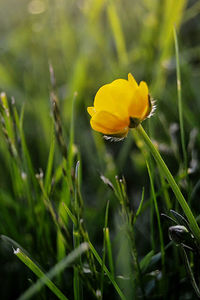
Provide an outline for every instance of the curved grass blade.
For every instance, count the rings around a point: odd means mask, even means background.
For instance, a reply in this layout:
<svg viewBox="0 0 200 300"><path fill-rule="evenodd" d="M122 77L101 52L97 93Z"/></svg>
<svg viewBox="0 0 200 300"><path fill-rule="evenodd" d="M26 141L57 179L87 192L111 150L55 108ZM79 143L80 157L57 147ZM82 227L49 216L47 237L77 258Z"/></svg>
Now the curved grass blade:
<svg viewBox="0 0 200 300"><path fill-rule="evenodd" d="M55 284L50 280L57 275L67 267L82 254L86 251L88 250L88 244L86 243L82 243L79 247L74 250L63 259L54 266L49 272L45 274L19 247L15 251L14 249L14 254L32 271L39 278L34 285L33 285L22 294L18 299L19 300L24 300L28 299L40 291L41 288L45 285L59 298L57 299L65 300L69 299L55 286Z"/></svg>
<svg viewBox="0 0 200 300"><path fill-rule="evenodd" d="M145 142L146 145L153 156L156 162L159 166L167 180L173 191L187 218L190 225L191 231L192 229L193 234L197 240L197 241L200 246L200 229L190 208L179 188L172 175L165 163L160 154L146 133L141 125L139 125L136 129Z"/></svg>

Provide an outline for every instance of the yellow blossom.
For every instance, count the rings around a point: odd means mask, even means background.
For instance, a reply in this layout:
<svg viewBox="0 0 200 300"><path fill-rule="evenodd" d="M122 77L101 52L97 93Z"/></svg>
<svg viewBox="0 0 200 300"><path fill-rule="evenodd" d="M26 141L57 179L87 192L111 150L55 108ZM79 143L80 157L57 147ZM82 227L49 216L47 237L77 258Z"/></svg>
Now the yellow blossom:
<svg viewBox="0 0 200 300"><path fill-rule="evenodd" d="M94 106L86 108L91 117L90 123L92 128L97 131L103 133L106 137L122 138L126 136L129 130L129 128L133 128L137 126L146 118L151 114L152 110L152 103L150 99L148 88L147 84L143 81L141 81L139 86L130 72L128 75L128 80L123 79L119 79L115 80L109 84L102 86L97 92L94 101Z"/></svg>

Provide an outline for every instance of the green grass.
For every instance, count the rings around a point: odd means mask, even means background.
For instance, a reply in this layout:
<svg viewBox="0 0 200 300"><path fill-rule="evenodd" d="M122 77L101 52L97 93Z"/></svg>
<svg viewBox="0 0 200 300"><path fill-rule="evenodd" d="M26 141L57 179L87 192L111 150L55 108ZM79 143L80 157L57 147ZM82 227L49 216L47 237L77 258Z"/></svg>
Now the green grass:
<svg viewBox="0 0 200 300"><path fill-rule="evenodd" d="M2 0L0 6L0 140L0 265L1 290L0 298L5 299L146 299L193 299L199 295L199 210L199 155L200 141L198 133L200 129L199 110L200 51L198 41L200 30L198 25L199 5L197 0L132 1L96 0L77 1L63 0L20 1L15 9L11 0ZM130 71L138 81L146 80L152 97L156 99L157 108L154 116L143 124L145 131L139 127L123 141L116 143L105 141L102 136L91 129L86 108L92 105L95 94L101 86L118 78L126 78ZM175 229L172 242L167 233L172 225L186 226L187 231ZM151 160L151 152L156 161Z"/></svg>

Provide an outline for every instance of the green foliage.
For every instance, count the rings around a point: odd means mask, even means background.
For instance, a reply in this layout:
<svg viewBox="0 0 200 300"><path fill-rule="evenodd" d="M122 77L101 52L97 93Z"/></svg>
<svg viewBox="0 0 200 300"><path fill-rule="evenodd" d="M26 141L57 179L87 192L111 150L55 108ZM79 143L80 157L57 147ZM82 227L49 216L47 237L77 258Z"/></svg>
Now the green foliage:
<svg viewBox="0 0 200 300"><path fill-rule="evenodd" d="M199 2L194 0L143 0L139 1L103 0L40 0L18 1L17 6L12 0L2 0L0 4L0 128L0 235L0 271L1 285L0 298L5 299L118 299L161 299L165 297L172 299L192 299L199 295L199 261L198 228L195 219L199 220L199 157L200 139L198 133L200 129L199 72L200 53L198 42L200 31L198 20L199 14ZM167 183L162 165L155 166L138 132L133 130L134 139L131 134L124 140L118 143L111 143L102 139L101 135L91 130L86 107L91 105L95 94L100 86L117 78L125 78L131 71L138 81L145 80L150 87L151 96L156 99L157 109L154 117L143 123L173 176ZM168 237L168 227L175 241L179 240L178 247ZM188 206L181 200L184 195ZM170 209L173 217L168 217ZM13 254L13 249L20 249ZM174 189L176 198L170 188ZM161 212L165 218L160 218Z"/></svg>

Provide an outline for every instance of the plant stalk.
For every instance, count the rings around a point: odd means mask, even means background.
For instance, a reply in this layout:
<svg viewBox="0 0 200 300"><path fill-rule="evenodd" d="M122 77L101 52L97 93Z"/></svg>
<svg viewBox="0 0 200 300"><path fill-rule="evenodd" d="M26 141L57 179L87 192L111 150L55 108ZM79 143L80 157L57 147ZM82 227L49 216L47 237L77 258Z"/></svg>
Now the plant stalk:
<svg viewBox="0 0 200 300"><path fill-rule="evenodd" d="M194 216L191 211L189 206L181 192L171 173L165 163L160 154L156 148L143 128L141 124L136 128L136 129L138 133L142 138L153 156L156 162L161 169L163 173L163 174L166 178L174 193L187 218L190 225L190 227L200 247L200 229L196 221Z"/></svg>

